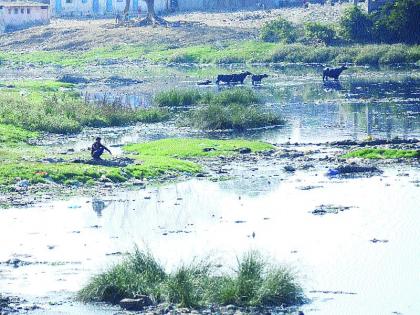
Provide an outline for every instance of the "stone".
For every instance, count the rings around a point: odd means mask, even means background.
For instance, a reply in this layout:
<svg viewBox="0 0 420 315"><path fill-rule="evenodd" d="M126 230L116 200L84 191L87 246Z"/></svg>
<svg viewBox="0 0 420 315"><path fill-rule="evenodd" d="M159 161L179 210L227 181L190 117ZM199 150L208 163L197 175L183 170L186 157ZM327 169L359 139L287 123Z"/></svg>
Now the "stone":
<svg viewBox="0 0 420 315"><path fill-rule="evenodd" d="M295 172L296 170L293 166L289 165L285 165L287 166L284 166L284 170L287 172Z"/></svg>
<svg viewBox="0 0 420 315"><path fill-rule="evenodd" d="M248 154L252 152L253 151L249 148L239 148L238 151L240 154Z"/></svg>
<svg viewBox="0 0 420 315"><path fill-rule="evenodd" d="M140 311L144 309L144 308L153 304L152 300L147 296L143 295L138 295L140 296L136 296L136 298L132 299L128 298L122 299L119 303L119 305L123 308L127 310L134 311Z"/></svg>

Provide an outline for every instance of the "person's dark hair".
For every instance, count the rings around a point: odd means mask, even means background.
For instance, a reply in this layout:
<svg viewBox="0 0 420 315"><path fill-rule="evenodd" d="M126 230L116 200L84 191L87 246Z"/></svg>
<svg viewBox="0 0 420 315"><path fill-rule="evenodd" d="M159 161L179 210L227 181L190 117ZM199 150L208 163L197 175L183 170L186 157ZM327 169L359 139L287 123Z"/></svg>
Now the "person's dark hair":
<svg viewBox="0 0 420 315"><path fill-rule="evenodd" d="M97 136L96 141L100 141L101 139L102 138L98 137Z"/></svg>

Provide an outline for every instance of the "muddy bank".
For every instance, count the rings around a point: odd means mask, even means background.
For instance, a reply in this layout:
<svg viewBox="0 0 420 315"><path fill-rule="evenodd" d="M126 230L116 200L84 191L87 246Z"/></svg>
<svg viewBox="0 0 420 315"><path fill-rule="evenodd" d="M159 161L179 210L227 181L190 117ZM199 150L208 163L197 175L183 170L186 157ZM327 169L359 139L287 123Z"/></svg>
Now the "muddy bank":
<svg viewBox="0 0 420 315"><path fill-rule="evenodd" d="M259 165L270 165L275 167L279 174L293 174L297 172L309 172L317 169L317 176L333 179L381 176L384 167L397 169L410 167L417 170L420 166L420 159L414 158L380 159L343 158L343 154L347 153L362 147L378 148L377 143L389 143L378 147L400 150L418 150L418 140L414 139L403 140L397 139L392 141L382 140L375 140L370 142L339 141L328 144L298 144L277 144L276 149L258 153L252 153L249 149L243 148L236 154L231 156L225 155L215 157L197 158L191 157L186 160L202 165L202 169L192 174L172 173L174 172L164 173L154 178L144 179L133 178L122 183L116 182L104 175L96 179L93 185L87 185L77 181L71 185L64 185L51 182L33 184L26 180L18 180L15 184L3 187L3 193L0 199L1 207L27 207L60 197L67 198L76 194L83 196L91 195L100 197L115 191L119 191L127 189L136 189L140 187L153 186L182 181L194 177L217 182L238 177L255 177L260 169ZM70 160L77 164L96 165L108 167L126 167L138 162L128 157L120 157L113 160L96 161L87 159L79 159ZM39 161L46 164L63 163L62 159L50 159ZM409 172L401 171L398 176L410 176ZM304 191L315 187L302 187Z"/></svg>

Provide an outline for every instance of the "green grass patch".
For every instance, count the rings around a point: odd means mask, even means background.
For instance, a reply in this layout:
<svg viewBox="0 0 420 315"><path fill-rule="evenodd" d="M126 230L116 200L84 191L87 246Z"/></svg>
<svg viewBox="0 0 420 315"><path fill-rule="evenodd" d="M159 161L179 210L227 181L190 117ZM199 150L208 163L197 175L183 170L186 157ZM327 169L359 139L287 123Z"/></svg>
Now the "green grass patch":
<svg viewBox="0 0 420 315"><path fill-rule="evenodd" d="M368 148L364 149L359 149L348 153L342 156L344 158L352 158L359 157L357 158L376 159L386 159L409 158L420 158L420 150L412 150L390 149Z"/></svg>
<svg viewBox="0 0 420 315"><path fill-rule="evenodd" d="M42 51L24 52L0 52L0 58L1 62L31 63L41 65L47 64L74 67L81 67L87 65L105 64L109 62L120 62L140 60L144 59L156 63L204 63L209 64L242 63L277 62L323 63L331 63L346 62L367 65L402 63L417 63L420 59L420 45L392 44L377 44L330 46L302 43L277 43L254 40L245 40L238 42L231 42L214 45L199 45L184 47L170 48L157 45L148 47L140 45L122 45L101 47L82 52ZM324 41L330 40L331 34L325 34L326 29L317 30L317 36Z"/></svg>
<svg viewBox="0 0 420 315"><path fill-rule="evenodd" d="M114 167L76 163L67 160L55 163L44 163L40 160L46 157L54 159L54 154L48 153L44 147L30 145L23 142L37 135L15 127L0 125L0 131L4 131L4 141L0 142L0 185L12 185L21 180L28 180L31 184L50 182L67 185L80 184L89 184L104 179L117 183L127 181L133 178L142 179L147 178L152 179L167 175L194 174L202 171L202 167L199 163L186 160L195 157L207 157L238 154L238 148L250 148L252 152L257 152L275 149L272 145L257 141L239 140L182 139L166 139L138 144L127 145L124 148L134 160L134 163L124 167ZM83 153L76 156L83 158L90 158ZM131 154L136 151L137 155Z"/></svg>
<svg viewBox="0 0 420 315"><path fill-rule="evenodd" d="M212 63L216 64L231 63L258 62L265 60L269 56L270 52L275 46L275 44L256 41L243 41L241 42L227 43L218 46L206 45L201 45L153 51L146 55L145 57L151 61L157 63L167 62L180 63Z"/></svg>
<svg viewBox="0 0 420 315"><path fill-rule="evenodd" d="M78 183L83 184L92 180L97 181L103 176L114 182L123 182L129 179L131 176L122 169L114 167L106 167L74 163L50 163L30 162L20 160L22 161L5 162L0 165L0 185L10 185L16 183L17 179L26 180L33 184L38 183L44 183L49 181L60 184L69 185Z"/></svg>
<svg viewBox="0 0 420 315"><path fill-rule="evenodd" d="M253 152L258 152L276 149L273 145L264 142L238 139L232 140L193 139L191 138L172 138L168 139L165 139L143 143L127 145L123 148L128 152L138 152L141 158L150 156L157 157L182 158L225 156L237 154L239 148L249 148Z"/></svg>
<svg viewBox="0 0 420 315"><path fill-rule="evenodd" d="M133 298L137 295L147 295L156 303L164 302L175 303L181 307L201 307L211 304L223 305L232 304L240 306L290 306L299 305L305 302L303 291L297 280L295 275L289 268L276 264L270 263L257 252L252 251L239 258L233 272L227 273L217 272L213 264L208 262L208 260L196 261L190 264L183 264L170 273L165 271L164 267L149 253L136 249L130 256L101 274L92 277L88 283L78 294L78 298L84 302L101 301L113 303L117 303L124 298Z"/></svg>
<svg viewBox="0 0 420 315"><path fill-rule="evenodd" d="M24 129L10 125L8 125L0 124L0 145L7 145L16 144L28 141L29 140L38 136L38 133L34 132L28 131Z"/></svg>

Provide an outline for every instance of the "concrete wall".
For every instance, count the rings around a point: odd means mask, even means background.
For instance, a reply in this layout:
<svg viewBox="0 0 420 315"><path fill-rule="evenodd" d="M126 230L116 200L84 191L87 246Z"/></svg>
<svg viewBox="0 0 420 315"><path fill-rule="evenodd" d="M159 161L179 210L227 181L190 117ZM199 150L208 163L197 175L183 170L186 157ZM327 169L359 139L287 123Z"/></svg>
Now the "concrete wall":
<svg viewBox="0 0 420 315"><path fill-rule="evenodd" d="M0 4L0 29L1 31L17 29L21 29L29 26L43 24L48 24L50 19L50 15L48 5L42 6L31 6L17 5L13 6L13 2L9 4Z"/></svg>
<svg viewBox="0 0 420 315"><path fill-rule="evenodd" d="M178 0L178 9L182 11L195 10L215 10L238 9L254 9L263 7L266 8L276 8L281 6L286 3L291 2L297 2L293 0L291 1L285 0Z"/></svg>

